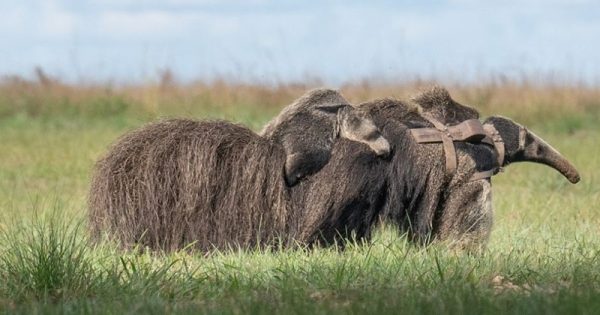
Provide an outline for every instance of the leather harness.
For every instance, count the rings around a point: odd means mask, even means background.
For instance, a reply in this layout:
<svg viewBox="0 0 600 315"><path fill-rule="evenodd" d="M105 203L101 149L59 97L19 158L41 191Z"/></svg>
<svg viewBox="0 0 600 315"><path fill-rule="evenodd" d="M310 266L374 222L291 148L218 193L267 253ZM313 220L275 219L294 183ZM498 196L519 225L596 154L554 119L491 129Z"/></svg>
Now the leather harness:
<svg viewBox="0 0 600 315"><path fill-rule="evenodd" d="M458 124L451 126L446 125L429 115L425 114L422 116L433 124L435 128L414 128L410 129L412 135L417 143L442 143L445 156L446 174L453 175L457 168L457 156L454 142L484 143L494 147L498 156L498 166L489 170L477 172L472 175L469 181L473 181L483 179L490 178L498 172L502 170L502 166L504 162L505 149L504 142L499 133L491 124L484 125L477 119L472 119L466 120ZM520 137L523 137L524 133L520 132ZM520 139L519 143L525 143Z"/></svg>

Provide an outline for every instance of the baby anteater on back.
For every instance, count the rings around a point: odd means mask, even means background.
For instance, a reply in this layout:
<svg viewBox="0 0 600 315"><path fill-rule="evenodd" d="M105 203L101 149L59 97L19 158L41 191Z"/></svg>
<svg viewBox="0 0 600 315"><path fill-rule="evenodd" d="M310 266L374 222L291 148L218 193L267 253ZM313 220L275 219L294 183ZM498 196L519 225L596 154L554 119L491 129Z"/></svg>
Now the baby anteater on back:
<svg viewBox="0 0 600 315"><path fill-rule="evenodd" d="M191 243L199 250L207 251L214 248L249 247L304 242L297 235L314 235L298 230L297 220L303 205L293 203L294 186L304 177L319 171L329 160L334 142L341 137L366 144L375 155L387 155L390 147L366 113L354 108L334 90L316 90L310 92L283 110L281 114L268 124L260 135L243 126L223 121L201 121L178 119L149 124L122 137L96 165L89 196L89 220L92 234L98 239L103 233L113 237L127 248L138 244L154 249L173 250L182 248ZM319 230L319 226L301 228Z"/></svg>

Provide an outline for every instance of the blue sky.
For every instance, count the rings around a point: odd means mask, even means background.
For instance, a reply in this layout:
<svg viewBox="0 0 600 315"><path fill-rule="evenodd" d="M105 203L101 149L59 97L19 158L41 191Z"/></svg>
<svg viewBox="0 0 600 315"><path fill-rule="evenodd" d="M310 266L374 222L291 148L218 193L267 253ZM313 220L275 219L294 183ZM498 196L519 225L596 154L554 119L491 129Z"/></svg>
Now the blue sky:
<svg viewBox="0 0 600 315"><path fill-rule="evenodd" d="M333 84L363 79L382 80L409 79L417 77L471 81L491 75L514 77L539 75L567 82L582 81L600 85L600 1L583 0L461 1L368 1L166 0L160 1L138 0L27 0L16 1L0 0L0 75L15 74L29 76L35 66L41 66L49 73L70 80L148 81L156 79L159 69L170 68L180 80L209 79L217 77L266 82L297 81L317 77Z"/></svg>

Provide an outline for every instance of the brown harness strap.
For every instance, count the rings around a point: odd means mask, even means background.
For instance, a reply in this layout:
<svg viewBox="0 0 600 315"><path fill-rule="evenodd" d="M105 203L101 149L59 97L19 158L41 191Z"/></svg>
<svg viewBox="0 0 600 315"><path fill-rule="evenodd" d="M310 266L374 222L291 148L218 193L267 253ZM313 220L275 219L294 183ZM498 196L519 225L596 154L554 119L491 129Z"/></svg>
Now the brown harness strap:
<svg viewBox="0 0 600 315"><path fill-rule="evenodd" d="M470 181L474 181L482 179L490 178L496 173L496 169L489 169L491 170L477 172L472 175L469 180Z"/></svg>
<svg viewBox="0 0 600 315"><path fill-rule="evenodd" d="M490 138L497 152L498 156L498 164L500 168L502 167L504 163L505 151L505 147L504 142L499 133L494 126L490 124L487 124L483 126L483 127Z"/></svg>
<svg viewBox="0 0 600 315"><path fill-rule="evenodd" d="M430 115L426 113L422 116L433 124L436 128L418 128L410 129L412 135L417 143L442 143L446 162L446 175L453 175L457 168L457 156L453 141L475 142L479 142L493 145L497 152L499 168L503 166L505 150L504 143L498 131L491 125L482 125L480 121L476 119L467 120L453 126L449 126L445 125ZM497 169L483 171L474 173L469 180L473 181L481 179L489 178L496 173Z"/></svg>
<svg viewBox="0 0 600 315"><path fill-rule="evenodd" d="M453 126L446 126L440 122L430 117L426 117L436 128L424 128L410 129L413 136L418 143L436 143L441 142L442 134L439 132L449 133L450 137L455 141L464 141L471 142L486 141L490 144L492 144L491 140L485 140L486 132L480 121L476 119L467 120Z"/></svg>
<svg viewBox="0 0 600 315"><path fill-rule="evenodd" d="M526 141L526 136L528 132L526 128L521 126L520 125L519 132L519 151L523 151L525 149Z"/></svg>
<svg viewBox="0 0 600 315"><path fill-rule="evenodd" d="M437 133L440 137L443 145L443 149L445 154L446 164L446 174L453 174L457 167L456 153L455 148L453 142L453 136L451 132L448 127L436 119L429 115L423 115L428 120L434 125L438 132Z"/></svg>

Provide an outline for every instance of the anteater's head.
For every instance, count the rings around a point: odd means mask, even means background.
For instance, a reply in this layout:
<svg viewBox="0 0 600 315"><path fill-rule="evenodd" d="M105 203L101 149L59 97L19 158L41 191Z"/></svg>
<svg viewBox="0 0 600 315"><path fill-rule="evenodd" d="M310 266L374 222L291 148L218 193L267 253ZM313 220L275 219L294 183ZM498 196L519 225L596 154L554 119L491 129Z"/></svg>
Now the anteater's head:
<svg viewBox="0 0 600 315"><path fill-rule="evenodd" d="M450 128L472 118L486 136L483 141L479 138L462 141L454 139L456 162L455 170L448 172L448 164L445 160L450 153L443 149L444 153L430 158L430 164L445 165L446 171L439 176L437 190L442 193L431 223L434 233L441 238L453 240L462 246L483 245L487 239L492 225L491 177L503 168L514 162L532 162L547 165L558 171L572 183L576 183L581 179L574 166L555 149L541 138L523 126L507 118L495 116L485 119L481 124L477 121L479 114L475 109L458 103L452 99L446 90L436 87L413 99L420 107L422 116L430 121L435 120ZM418 145L436 145L444 148L442 143Z"/></svg>

